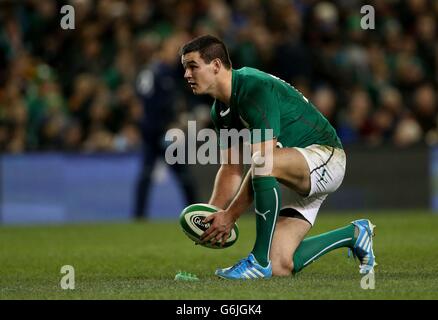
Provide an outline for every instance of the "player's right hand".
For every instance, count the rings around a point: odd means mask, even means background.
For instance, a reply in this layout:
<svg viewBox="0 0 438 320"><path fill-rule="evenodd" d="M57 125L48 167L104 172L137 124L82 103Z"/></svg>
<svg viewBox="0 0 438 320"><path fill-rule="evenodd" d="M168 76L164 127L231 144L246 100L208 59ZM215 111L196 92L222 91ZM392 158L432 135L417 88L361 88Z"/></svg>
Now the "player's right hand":
<svg viewBox="0 0 438 320"><path fill-rule="evenodd" d="M210 223L210 227L201 235L201 241L204 243L210 241L212 245L220 241L222 246L225 244L226 240L229 236L233 227L234 227L235 221L234 217L226 210L222 210L215 213L211 215L204 219L203 223Z"/></svg>

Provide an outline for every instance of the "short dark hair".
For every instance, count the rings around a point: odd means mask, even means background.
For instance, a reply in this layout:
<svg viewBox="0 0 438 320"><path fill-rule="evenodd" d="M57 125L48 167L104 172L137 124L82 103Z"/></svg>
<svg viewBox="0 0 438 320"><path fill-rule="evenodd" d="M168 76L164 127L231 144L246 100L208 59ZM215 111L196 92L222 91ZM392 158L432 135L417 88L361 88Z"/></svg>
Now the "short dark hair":
<svg viewBox="0 0 438 320"><path fill-rule="evenodd" d="M219 39L213 36L209 35L205 35L196 38L185 44L180 50L180 54L181 56L191 52L199 52L201 57L206 63L210 63L212 60L217 58L221 60L226 69L230 69L232 65L231 62L228 51L224 43Z"/></svg>

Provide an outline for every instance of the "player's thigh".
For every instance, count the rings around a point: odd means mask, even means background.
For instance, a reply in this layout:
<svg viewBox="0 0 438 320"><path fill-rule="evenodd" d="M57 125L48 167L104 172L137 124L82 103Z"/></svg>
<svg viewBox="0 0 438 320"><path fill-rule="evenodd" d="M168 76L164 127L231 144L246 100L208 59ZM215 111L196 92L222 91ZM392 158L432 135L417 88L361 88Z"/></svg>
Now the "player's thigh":
<svg viewBox="0 0 438 320"><path fill-rule="evenodd" d="M274 151L274 157L273 174L281 183L303 195L307 195L309 193L311 185L310 178L310 170L306 160L300 152L293 148L276 148Z"/></svg>
<svg viewBox="0 0 438 320"><path fill-rule="evenodd" d="M311 224L304 220L295 218L279 216L277 223L272 242L270 254L270 258L272 262L273 274L279 276L285 275L290 275L293 268L293 255L300 244L311 228Z"/></svg>

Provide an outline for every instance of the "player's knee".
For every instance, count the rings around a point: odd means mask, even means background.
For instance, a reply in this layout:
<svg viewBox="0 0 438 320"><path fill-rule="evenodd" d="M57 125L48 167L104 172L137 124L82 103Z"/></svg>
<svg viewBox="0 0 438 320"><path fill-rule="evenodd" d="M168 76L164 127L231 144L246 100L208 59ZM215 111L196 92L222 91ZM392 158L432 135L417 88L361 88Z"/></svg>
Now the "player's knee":
<svg viewBox="0 0 438 320"><path fill-rule="evenodd" d="M291 258L282 257L279 257L272 259L272 272L274 276L290 276L292 272L293 268L293 263Z"/></svg>
<svg viewBox="0 0 438 320"><path fill-rule="evenodd" d="M255 176L264 176L273 175L273 161L272 157L265 156L264 157L260 151L256 151L252 156L251 161L252 167L251 165L252 175Z"/></svg>
<svg viewBox="0 0 438 320"><path fill-rule="evenodd" d="M260 167L264 166L265 161L263 156L262 155L260 151L256 151L252 156L252 166L255 167Z"/></svg>

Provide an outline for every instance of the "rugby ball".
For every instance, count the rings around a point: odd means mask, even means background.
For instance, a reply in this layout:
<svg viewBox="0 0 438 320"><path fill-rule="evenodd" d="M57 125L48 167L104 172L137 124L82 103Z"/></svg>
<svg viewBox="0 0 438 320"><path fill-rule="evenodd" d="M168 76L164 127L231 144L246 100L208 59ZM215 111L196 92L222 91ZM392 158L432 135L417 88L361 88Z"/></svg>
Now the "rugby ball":
<svg viewBox="0 0 438 320"><path fill-rule="evenodd" d="M229 237L222 247L220 242L213 244L209 241L210 242L201 243L200 240L201 235L210 227L210 223L204 224L203 221L206 217L216 212L221 210L221 209L212 205L206 204L198 203L190 205L183 210L180 215L179 221L182 229L185 234L192 240L196 243L205 247L209 248L220 249L224 248L229 247L237 241L239 233L237 224L236 223L231 231Z"/></svg>

